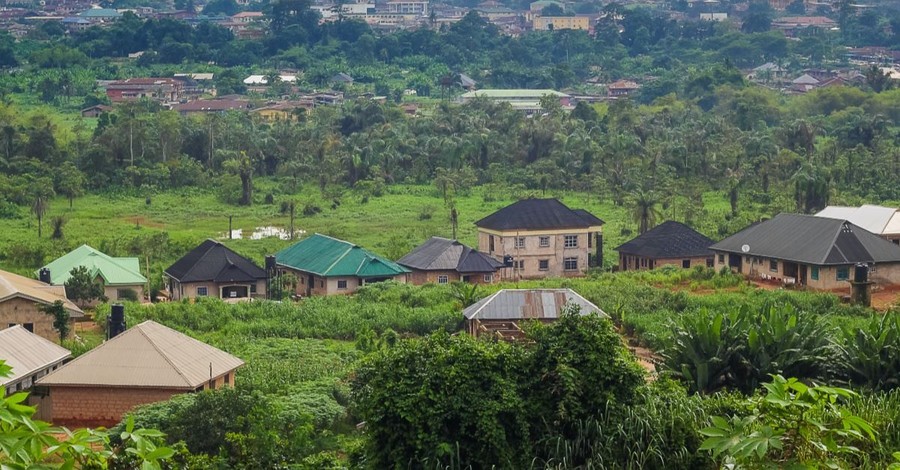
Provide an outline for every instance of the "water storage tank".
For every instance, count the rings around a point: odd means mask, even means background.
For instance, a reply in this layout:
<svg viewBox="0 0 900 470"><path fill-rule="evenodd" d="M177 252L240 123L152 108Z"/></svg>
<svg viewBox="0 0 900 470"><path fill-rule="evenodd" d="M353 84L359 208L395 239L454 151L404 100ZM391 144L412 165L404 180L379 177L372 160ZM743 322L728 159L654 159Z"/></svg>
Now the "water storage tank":
<svg viewBox="0 0 900 470"><path fill-rule="evenodd" d="M111 339L126 330L126 323L124 313L124 306L120 304L115 304L111 306L111 313L108 319L107 329L108 337L107 339Z"/></svg>
<svg viewBox="0 0 900 470"><path fill-rule="evenodd" d="M51 283L51 274L50 270L46 268L42 268L39 272L39 280L42 282L49 284Z"/></svg>
<svg viewBox="0 0 900 470"><path fill-rule="evenodd" d="M864 263L860 263L855 265L854 281L860 283L864 283L868 282L869 266Z"/></svg>

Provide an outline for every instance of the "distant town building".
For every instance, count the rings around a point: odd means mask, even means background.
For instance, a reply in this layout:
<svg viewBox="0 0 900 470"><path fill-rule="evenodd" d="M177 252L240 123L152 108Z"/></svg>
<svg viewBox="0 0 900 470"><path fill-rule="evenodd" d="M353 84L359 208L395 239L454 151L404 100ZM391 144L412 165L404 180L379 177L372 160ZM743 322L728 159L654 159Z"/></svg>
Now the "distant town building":
<svg viewBox="0 0 900 470"><path fill-rule="evenodd" d="M560 104L564 107L571 107L571 102L570 95L553 90L547 89L484 89L467 92L461 95L460 100L464 103L470 102L476 99L486 99L491 101L508 103L515 109L524 111L530 113L542 110L540 103L541 99L548 96L558 99Z"/></svg>
<svg viewBox="0 0 900 470"><path fill-rule="evenodd" d="M113 102L122 102L139 100L144 98L162 102L176 102L181 99L183 91L183 82L172 78L129 78L131 79L121 80L111 82L106 85L106 93L108 98Z"/></svg>
<svg viewBox="0 0 900 470"><path fill-rule="evenodd" d="M619 80L607 85L607 93L609 97L614 98L626 97L641 88L640 85L635 82L628 80Z"/></svg>
<svg viewBox="0 0 900 470"><path fill-rule="evenodd" d="M591 29L590 21L590 17L586 16L540 16L533 19L533 29L537 31L558 30L584 30L586 31Z"/></svg>

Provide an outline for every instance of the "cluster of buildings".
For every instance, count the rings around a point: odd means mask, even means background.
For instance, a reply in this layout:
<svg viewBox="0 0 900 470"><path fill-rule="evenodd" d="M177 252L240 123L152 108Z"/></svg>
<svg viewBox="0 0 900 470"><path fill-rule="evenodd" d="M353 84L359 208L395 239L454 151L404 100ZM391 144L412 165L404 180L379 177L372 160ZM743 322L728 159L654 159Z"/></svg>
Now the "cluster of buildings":
<svg viewBox="0 0 900 470"><path fill-rule="evenodd" d="M817 89L837 86L865 84L866 76L856 68L832 69L808 68L793 73L788 69L772 62L768 62L752 69L746 73L746 78L760 85L773 88L789 94L803 94ZM891 67L883 67L882 71L887 74L896 73L896 80L900 80L900 73Z"/></svg>
<svg viewBox="0 0 900 470"><path fill-rule="evenodd" d="M176 394L233 386L237 369L244 363L238 358L149 320L126 330L123 307L115 304L108 322L108 341L76 359L58 344L52 317L43 311L48 305L62 304L73 320L84 316L79 306L67 299L64 284L74 268L83 268L101 285L108 300L143 297L145 281L137 259L112 257L83 245L38 270L38 281L0 270L0 357L14 367L14 375L0 383L8 393L32 389L31 402L39 407L39 417L64 425L112 425L137 405L165 400ZM363 286L386 281L415 284L491 284L503 280L580 276L603 263L603 221L586 210L570 208L556 199L524 199L507 206L475 222L478 234L477 250L456 240L432 237L395 262L350 242L316 233L264 259L263 267L214 240L204 241L165 270L165 296L172 300L214 297L234 302L268 298L275 281L298 297L354 293ZM617 247L620 271L665 267L729 269L760 281L825 290L900 284L900 210L868 205L860 207L829 207L815 215L779 214L717 242L678 222L667 221ZM606 315L596 305L569 289L503 289L463 309L466 332L513 341L523 338L523 321L553 322L567 309L582 315Z"/></svg>

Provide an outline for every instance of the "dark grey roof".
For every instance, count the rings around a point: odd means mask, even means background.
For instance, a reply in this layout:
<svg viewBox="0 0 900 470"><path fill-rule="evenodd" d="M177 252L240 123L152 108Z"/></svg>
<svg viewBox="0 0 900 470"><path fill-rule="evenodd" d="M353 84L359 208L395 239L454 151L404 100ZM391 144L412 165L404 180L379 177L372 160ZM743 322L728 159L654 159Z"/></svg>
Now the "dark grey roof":
<svg viewBox="0 0 900 470"><path fill-rule="evenodd" d="M558 318L563 308L567 303L571 302L579 306L579 314L584 315L595 313L603 316L607 316L601 309L570 289L503 289L485 298L465 309L462 314L468 319L488 319L501 320Z"/></svg>
<svg viewBox="0 0 900 470"><path fill-rule="evenodd" d="M673 258L684 258L705 256L713 254L708 248L716 242L684 224L674 221L667 221L615 248L620 253L658 259Z"/></svg>
<svg viewBox="0 0 900 470"><path fill-rule="evenodd" d="M248 259L236 253L219 242L208 239L177 261L164 272L180 282L201 282L205 281L224 282L251 282L266 278L266 272Z"/></svg>
<svg viewBox="0 0 900 470"><path fill-rule="evenodd" d="M806 215L782 213L769 220L755 224L711 246L711 250L738 253L744 253L745 244L748 250L745 254L817 265L843 265L863 262L868 263L900 262L900 247L845 220L833 219Z"/></svg>
<svg viewBox="0 0 900 470"><path fill-rule="evenodd" d="M585 210L574 210L569 208L556 199L524 199L507 206L476 222L475 225L479 227L496 230L531 230L581 228L602 225L603 221Z"/></svg>
<svg viewBox="0 0 900 470"><path fill-rule="evenodd" d="M425 271L446 270L454 270L461 273L495 272L503 263L487 255L472 249L455 240L438 237L433 237L402 258L397 263L408 268Z"/></svg>

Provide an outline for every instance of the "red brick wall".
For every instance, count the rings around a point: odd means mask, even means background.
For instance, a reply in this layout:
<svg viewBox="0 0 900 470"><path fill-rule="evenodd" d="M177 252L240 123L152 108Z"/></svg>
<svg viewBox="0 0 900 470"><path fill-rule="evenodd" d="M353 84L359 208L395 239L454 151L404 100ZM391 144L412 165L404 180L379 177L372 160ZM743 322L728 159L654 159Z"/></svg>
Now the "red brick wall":
<svg viewBox="0 0 900 470"><path fill-rule="evenodd" d="M166 389L118 388L88 387L70 387L54 386L49 390L52 401L52 421L55 425L76 427L87 426L112 426L118 423L125 413L140 405L168 400L174 395L185 391Z"/></svg>

